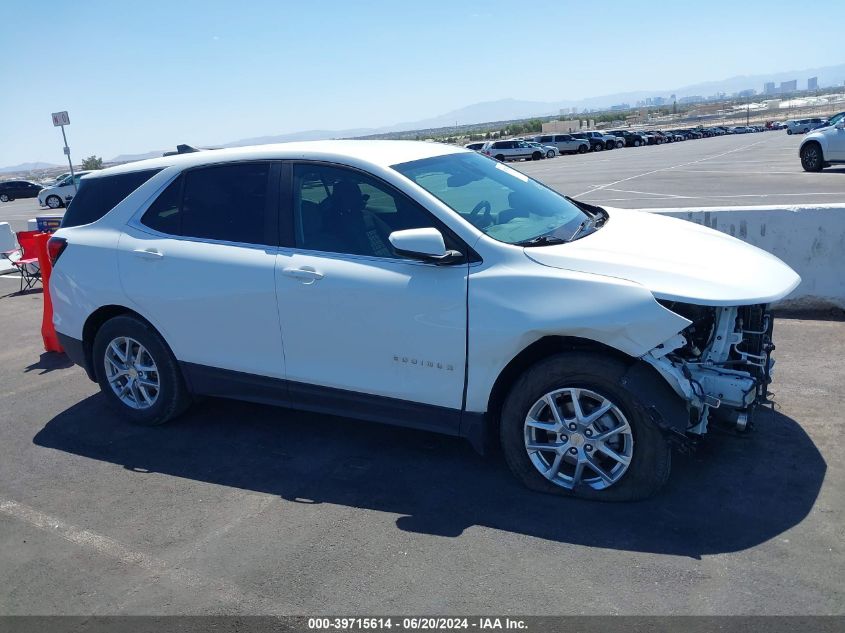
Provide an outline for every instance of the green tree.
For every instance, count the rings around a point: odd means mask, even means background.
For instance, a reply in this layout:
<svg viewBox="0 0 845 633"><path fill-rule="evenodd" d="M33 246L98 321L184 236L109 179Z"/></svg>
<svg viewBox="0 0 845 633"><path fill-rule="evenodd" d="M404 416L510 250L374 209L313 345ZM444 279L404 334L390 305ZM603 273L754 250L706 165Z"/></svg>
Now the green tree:
<svg viewBox="0 0 845 633"><path fill-rule="evenodd" d="M82 160L82 170L98 170L103 168L103 162L102 158L93 155Z"/></svg>

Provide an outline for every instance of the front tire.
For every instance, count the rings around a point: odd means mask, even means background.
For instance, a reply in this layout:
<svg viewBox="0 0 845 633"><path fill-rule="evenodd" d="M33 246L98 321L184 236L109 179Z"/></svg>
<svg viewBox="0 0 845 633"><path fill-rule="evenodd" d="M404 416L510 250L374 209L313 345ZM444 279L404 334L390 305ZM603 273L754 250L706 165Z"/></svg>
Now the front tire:
<svg viewBox="0 0 845 633"><path fill-rule="evenodd" d="M11 201L11 199L8 194L7 194L3 193L5 194L0 194L0 202L7 202Z"/></svg>
<svg viewBox="0 0 845 633"><path fill-rule="evenodd" d="M792 135L793 133L794 132L790 129L787 129L787 133L788 135Z"/></svg>
<svg viewBox="0 0 845 633"><path fill-rule="evenodd" d="M176 360L163 339L152 326L133 316L124 315L112 318L101 327L94 340L93 357L97 380L101 390L114 410L136 424L147 426L161 425L181 414L190 404L191 400Z"/></svg>
<svg viewBox="0 0 845 633"><path fill-rule="evenodd" d="M504 155L499 154L501 155L496 155L495 158L497 161L504 162L505 160L505 159Z"/></svg>
<svg viewBox="0 0 845 633"><path fill-rule="evenodd" d="M624 147L624 142L620 141L617 141L616 144L616 148L619 149L623 147Z"/></svg>
<svg viewBox="0 0 845 633"><path fill-rule="evenodd" d="M801 163L804 170L810 172L818 172L822 170L824 166L823 152L819 144L815 142L809 142L802 148L800 153Z"/></svg>
<svg viewBox="0 0 845 633"><path fill-rule="evenodd" d="M585 352L569 352L556 355L538 363L526 371L511 389L502 409L500 439L505 458L514 475L531 490L603 501L629 501L643 499L655 494L668 479L671 463L671 450L662 433L646 413L650 402L622 387L621 380L628 368L619 360Z"/></svg>
<svg viewBox="0 0 845 633"><path fill-rule="evenodd" d="M579 146L578 153L583 154L589 151L589 149L587 145L583 145L583 144Z"/></svg>
<svg viewBox="0 0 845 633"><path fill-rule="evenodd" d="M551 150L548 150L546 154L546 158L549 159L554 158L555 154L555 152Z"/></svg>
<svg viewBox="0 0 845 633"><path fill-rule="evenodd" d="M542 159L543 157L543 155L539 152L534 152L532 155L532 160L537 161Z"/></svg>
<svg viewBox="0 0 845 633"><path fill-rule="evenodd" d="M52 209L59 209L62 205L61 199L55 195L49 195L45 201L48 207Z"/></svg>

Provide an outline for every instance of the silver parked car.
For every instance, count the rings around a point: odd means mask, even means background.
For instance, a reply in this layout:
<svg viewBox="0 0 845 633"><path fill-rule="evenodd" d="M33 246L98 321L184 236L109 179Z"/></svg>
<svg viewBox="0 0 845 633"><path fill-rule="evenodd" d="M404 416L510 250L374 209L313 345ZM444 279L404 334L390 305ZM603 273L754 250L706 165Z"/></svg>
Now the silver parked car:
<svg viewBox="0 0 845 633"><path fill-rule="evenodd" d="M486 141L480 152L503 162L509 160L540 160L546 157L542 148L535 147L524 141L513 139L508 140Z"/></svg>
<svg viewBox="0 0 845 633"><path fill-rule="evenodd" d="M569 153L586 153L590 148L589 142L584 139L575 138L572 134L541 134L533 137L533 141L541 144L556 147L560 154Z"/></svg>

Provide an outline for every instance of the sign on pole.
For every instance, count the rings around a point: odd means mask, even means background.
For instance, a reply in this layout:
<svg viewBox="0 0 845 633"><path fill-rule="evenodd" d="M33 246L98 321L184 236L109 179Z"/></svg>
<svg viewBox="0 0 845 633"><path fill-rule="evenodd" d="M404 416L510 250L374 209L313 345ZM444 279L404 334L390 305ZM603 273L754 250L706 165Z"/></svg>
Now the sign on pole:
<svg viewBox="0 0 845 633"><path fill-rule="evenodd" d="M68 145L64 126L70 124L69 116L67 111L62 111L60 112L52 113L52 119L54 127L61 127L64 143L63 153L67 156L72 180L75 192L78 193L78 190L72 162L70 154L70 149Z"/></svg>
<svg viewBox="0 0 845 633"><path fill-rule="evenodd" d="M53 126L62 126L70 124L68 112L66 110L61 112L54 113L52 114Z"/></svg>

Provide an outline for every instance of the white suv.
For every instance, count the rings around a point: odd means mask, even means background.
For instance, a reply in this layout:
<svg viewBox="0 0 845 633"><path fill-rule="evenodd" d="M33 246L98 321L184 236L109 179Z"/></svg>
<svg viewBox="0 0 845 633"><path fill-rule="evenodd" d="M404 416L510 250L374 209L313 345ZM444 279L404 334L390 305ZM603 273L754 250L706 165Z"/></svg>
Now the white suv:
<svg viewBox="0 0 845 633"><path fill-rule="evenodd" d="M503 162L509 160L539 160L545 158L545 150L531 145L527 142L519 139L513 139L509 140L488 141L482 146L481 153Z"/></svg>
<svg viewBox="0 0 845 633"><path fill-rule="evenodd" d="M38 201L40 206L55 209L67 206L76 193L81 177L91 172L87 171L80 171L71 176L69 174L56 183L41 190L38 195Z"/></svg>
<svg viewBox="0 0 845 633"><path fill-rule="evenodd" d="M807 133L825 121L820 118L808 118L810 119L792 120L786 121L787 130L787 134L800 134Z"/></svg>
<svg viewBox="0 0 845 633"><path fill-rule="evenodd" d="M55 329L70 358L83 367L124 418L145 425L163 424L187 409L194 395L222 396L406 426L465 437L479 450L497 440L514 474L530 488L599 499L630 500L654 494L669 476L670 445L689 445L717 421L748 428L754 407L765 400L770 379L772 319L766 304L790 293L800 278L777 258L728 236L685 221L621 209L605 209L570 200L517 171L477 153L440 144L393 141L329 141L231 149L159 158L88 174L49 246ZM342 432L328 435L326 441L342 441Z"/></svg>
<svg viewBox="0 0 845 633"><path fill-rule="evenodd" d="M831 118L827 126L810 132L802 141L799 151L802 167L807 171L819 171L833 164L845 164L845 111Z"/></svg>
<svg viewBox="0 0 845 633"><path fill-rule="evenodd" d="M570 134L548 134L546 135L538 135L533 137L534 141L542 144L556 147L559 153L585 153L589 151L589 142L584 139L575 138Z"/></svg>

